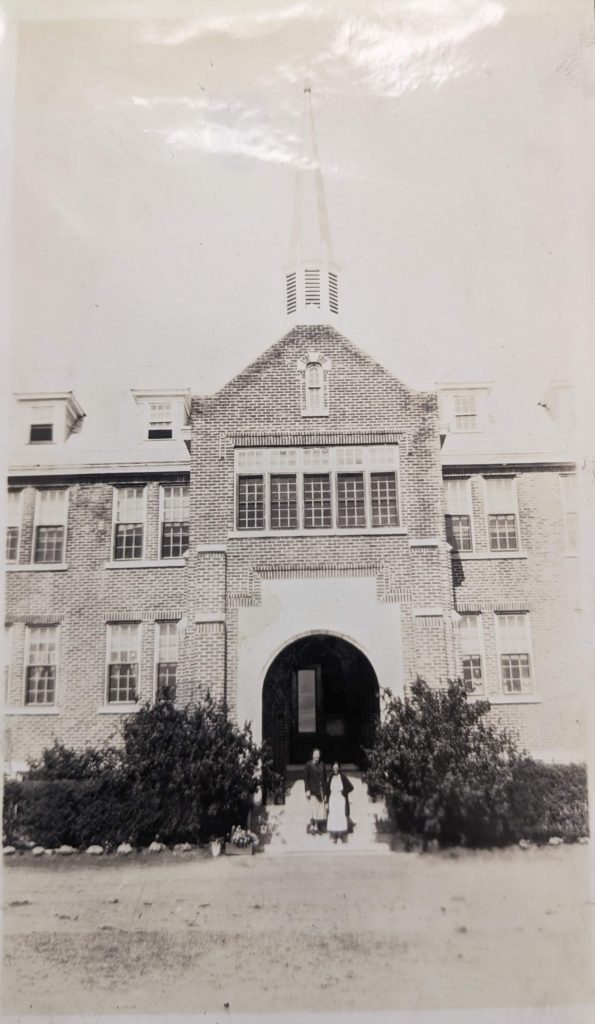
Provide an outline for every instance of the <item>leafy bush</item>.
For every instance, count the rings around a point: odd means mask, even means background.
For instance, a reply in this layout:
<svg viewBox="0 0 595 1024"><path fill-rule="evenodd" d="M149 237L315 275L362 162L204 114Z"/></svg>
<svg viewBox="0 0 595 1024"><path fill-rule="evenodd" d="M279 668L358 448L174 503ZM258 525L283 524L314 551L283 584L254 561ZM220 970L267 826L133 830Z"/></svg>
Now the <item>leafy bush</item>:
<svg viewBox="0 0 595 1024"><path fill-rule="evenodd" d="M508 824L510 839L515 840L523 838L542 843L552 836L558 836L568 841L573 841L588 834L588 803L586 766L579 764L547 764L524 756L515 764L509 792L510 806Z"/></svg>
<svg viewBox="0 0 595 1024"><path fill-rule="evenodd" d="M260 748L254 744L248 725L241 729L228 719L226 707L207 696L197 707L177 709L169 697L144 707L123 725L123 750L87 748L82 754L57 743L45 751L26 781L6 783L4 803L4 824L7 840L19 842L30 839L50 848L64 844L79 846L100 843L110 846L126 840L143 846L158 838L164 842L205 840L212 835L225 835L234 825L244 824L259 780Z"/></svg>
<svg viewBox="0 0 595 1024"><path fill-rule="evenodd" d="M386 714L377 731L374 747L368 751L367 783L385 796L399 829L420 836L425 840L437 839L441 844L459 843L473 845L496 843L505 840L508 792L517 751L511 738L483 720L490 706L485 702L468 702L464 685L459 681L449 682L447 689L433 689L418 678L411 688L410 696L401 699L385 693Z"/></svg>
<svg viewBox="0 0 595 1024"><path fill-rule="evenodd" d="M554 834L571 841L587 833L587 795L585 767L578 765L551 765L536 761L521 752L509 734L484 720L490 706L487 701L469 702L462 681L450 681L446 689L433 689L419 679L412 685L410 695L401 699L385 693L386 714L377 731L374 747L369 750L366 780L373 791L383 793L398 829L427 841L437 839L441 845L460 844L474 846L496 845L526 839L545 841Z"/></svg>

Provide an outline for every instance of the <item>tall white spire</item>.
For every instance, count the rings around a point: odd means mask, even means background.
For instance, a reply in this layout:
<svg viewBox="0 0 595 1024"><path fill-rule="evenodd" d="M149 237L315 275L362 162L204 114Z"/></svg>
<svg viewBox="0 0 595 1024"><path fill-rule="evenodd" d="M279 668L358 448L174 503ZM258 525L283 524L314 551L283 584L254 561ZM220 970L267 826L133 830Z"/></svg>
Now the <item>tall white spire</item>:
<svg viewBox="0 0 595 1024"><path fill-rule="evenodd" d="M292 225L286 273L286 313L293 323L331 323L337 320L339 311L338 274L339 268L335 262L324 186L312 108L311 89L308 85L304 89L304 108L302 138L302 150L296 171Z"/></svg>

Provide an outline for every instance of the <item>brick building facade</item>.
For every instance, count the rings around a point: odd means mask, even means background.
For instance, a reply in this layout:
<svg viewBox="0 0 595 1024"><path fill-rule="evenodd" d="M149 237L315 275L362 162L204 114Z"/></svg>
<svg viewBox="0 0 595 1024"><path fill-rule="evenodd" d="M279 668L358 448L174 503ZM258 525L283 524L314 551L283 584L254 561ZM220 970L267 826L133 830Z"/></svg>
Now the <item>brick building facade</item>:
<svg viewBox="0 0 595 1024"><path fill-rule="evenodd" d="M357 761L379 715L383 687L402 695L418 673L433 685L463 676L472 700L487 696L493 718L516 731L523 745L545 759L576 760L585 758L585 730L578 636L579 606L575 484L569 387L555 382L538 405L500 409L498 389L486 383L441 385L429 392L413 391L339 333L339 277L332 250L311 116L307 110L308 159L299 173L313 178L315 214L306 214L304 181L297 190L290 256L285 278L289 332L216 394L198 397L183 391L134 391L124 403L132 418L106 447L103 426L86 420L72 393L17 395L7 514L5 757L9 770L20 770L55 738L78 747L118 737L120 721L168 684L183 704L206 690L225 699L234 717L252 722L255 737L270 740L279 766L301 759L315 742L344 761Z"/></svg>

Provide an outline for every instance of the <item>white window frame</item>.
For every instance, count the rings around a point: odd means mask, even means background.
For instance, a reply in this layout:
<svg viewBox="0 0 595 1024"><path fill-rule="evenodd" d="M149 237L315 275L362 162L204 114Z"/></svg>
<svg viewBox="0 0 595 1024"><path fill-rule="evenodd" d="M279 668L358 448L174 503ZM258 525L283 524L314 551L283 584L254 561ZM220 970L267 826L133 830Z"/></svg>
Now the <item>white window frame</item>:
<svg viewBox="0 0 595 1024"><path fill-rule="evenodd" d="M117 564L134 564L142 561L145 557L147 546L147 484L116 484L113 486L112 503L112 523L110 557L110 562L114 562ZM116 559L116 530L118 525L126 525L120 524L117 517L118 513L119 501L118 492L130 489L142 489L143 493L142 500L142 546L140 558L124 559Z"/></svg>
<svg viewBox="0 0 595 1024"><path fill-rule="evenodd" d="M22 707L40 709L51 707L55 709L58 705L58 695L60 676L60 628L59 624L28 624L25 628L24 661L23 683L22 694ZM30 654L31 638L33 631L42 629L50 630L54 632L55 640L55 675L54 700L50 703L27 703L27 671L30 666L29 661Z"/></svg>
<svg viewBox="0 0 595 1024"><path fill-rule="evenodd" d="M472 697L485 697L487 690L487 666L485 648L485 642L483 616L481 612L460 612L458 621L459 637L459 650L461 662L461 679L463 679L463 659L466 655L470 657L479 656L480 660L482 676L482 690L470 691L468 695ZM473 618L477 623L477 650L471 651L463 651L461 642L463 633L460 621L465 618Z"/></svg>
<svg viewBox="0 0 595 1024"><path fill-rule="evenodd" d="M303 448L290 446L283 448L236 448L234 452L234 512L233 531L236 536L294 536L368 534L373 535L404 533L402 510L400 452L398 444L385 445L326 445ZM298 507L298 524L296 528L286 529L271 528L270 505L270 477L283 475L296 476ZM304 526L304 505L303 482L305 475L324 475L330 478L331 504L331 526L308 528ZM338 503L337 476L345 474L362 474L364 482L364 499L365 525L358 527L338 527ZM378 473L395 473L398 526L372 526L371 476ZM262 477L264 498L264 524L262 528L238 527L239 497L239 477ZM320 465L308 465L304 453L313 453L317 451L328 453L328 459ZM295 460L285 468L272 455L280 452L295 453ZM355 454L351 463L346 454L350 452L363 453L361 462ZM384 449L387 457L384 464L378 456L379 449ZM343 453L344 461L339 457Z"/></svg>
<svg viewBox="0 0 595 1024"><path fill-rule="evenodd" d="M140 706L142 699L142 655L143 635L142 622L135 620L126 621L108 622L106 632L106 648L104 696L104 706L108 708L132 708ZM110 675L109 671L111 662L112 644L112 630L119 627L136 627L138 639L137 682L136 701L110 701L109 697Z"/></svg>
<svg viewBox="0 0 595 1024"><path fill-rule="evenodd" d="M185 553L179 556L162 556L162 542L163 526L165 522L165 490L174 487L186 488L186 500L188 504L188 514L187 519L181 521L188 522L188 527L190 532L190 485L187 483L177 483L173 484L167 483L161 483L159 487L159 514L158 537L158 559L166 564L177 558L184 557Z"/></svg>
<svg viewBox="0 0 595 1024"><path fill-rule="evenodd" d="M578 550L579 510L578 501L578 475L574 472L559 473L559 482L561 501L565 552L571 554L576 554ZM575 542L576 543L572 544L568 528L568 515L576 515ZM574 480L574 502L569 501L568 485L565 483L570 479Z"/></svg>
<svg viewBox="0 0 595 1024"><path fill-rule="evenodd" d="M70 489L66 486L58 487L36 488L35 498L32 541L31 546L30 560L32 565L46 567L64 565L66 561L68 535L69 505L70 499ZM35 557L37 546L37 529L44 526L63 526L63 532L62 559L58 562L35 561ZM45 522L42 513L42 500L41 495L50 491L63 492L65 496L62 506L63 513L60 521L52 522Z"/></svg>
<svg viewBox="0 0 595 1024"><path fill-rule="evenodd" d="M472 484L471 477L453 477L443 477L443 485L445 516L445 529L446 527L446 517L454 515L466 515L469 517L470 529L471 549L461 549L451 548L454 554L460 554L471 553L476 550L475 526L473 512L473 503ZM454 481L464 484L465 498L464 506L466 511L449 512L448 501L447 499L448 485Z"/></svg>
<svg viewBox="0 0 595 1024"><path fill-rule="evenodd" d="M181 627L179 619L163 619L155 621L154 642L154 657L153 680L153 701L156 701L158 692L158 667L160 663L160 647L161 627L165 625L172 625L176 627L177 641L177 653L176 666L179 666L180 660L180 649ZM176 672L176 686L178 682L178 672Z"/></svg>
<svg viewBox="0 0 595 1024"><path fill-rule="evenodd" d="M6 559L7 565L14 565L19 563L22 534L23 508L23 489L9 488L8 493L6 523L5 548L9 528L17 528L17 544L16 557L10 560ZM17 497L13 504L10 499L13 495Z"/></svg>
<svg viewBox="0 0 595 1024"><path fill-rule="evenodd" d="M51 444L55 444L57 440L57 411L56 404L51 401L46 402L32 403L28 408L28 414L26 418L26 444L34 446ZM52 429L52 436L51 440L31 440L31 434L32 426L51 425ZM44 415L44 410L48 410L48 415Z"/></svg>
<svg viewBox="0 0 595 1024"><path fill-rule="evenodd" d="M513 701L517 700L521 701L524 697L536 695L535 661L533 651L530 613L526 611L511 610L494 613L496 636L496 648L499 685L501 694ZM509 691L504 689L504 682L502 666L502 655L521 655L526 654L529 661L530 689L518 691ZM505 616L523 616L526 650L518 651L505 650L502 643L503 637L499 623Z"/></svg>
<svg viewBox="0 0 595 1024"><path fill-rule="evenodd" d="M512 474L495 473L483 476L483 495L487 550L494 556L506 557L507 555L522 552L523 548L522 544L520 515L519 510L517 476ZM517 543L516 548L492 548L490 544L490 515L515 515L515 528ZM498 511L492 511L489 502L489 486L488 481L494 479L511 481L512 499L510 509L503 508Z"/></svg>

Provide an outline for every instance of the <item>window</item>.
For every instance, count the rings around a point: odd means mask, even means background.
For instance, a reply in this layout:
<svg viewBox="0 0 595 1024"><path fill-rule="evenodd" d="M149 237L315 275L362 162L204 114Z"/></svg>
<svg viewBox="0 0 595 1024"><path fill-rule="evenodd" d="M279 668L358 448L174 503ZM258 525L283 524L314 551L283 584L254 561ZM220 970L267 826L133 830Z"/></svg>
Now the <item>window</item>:
<svg viewBox="0 0 595 1024"><path fill-rule="evenodd" d="M140 624L113 624L108 627L108 691L107 695L108 703L128 703L135 702L138 698L140 649Z"/></svg>
<svg viewBox="0 0 595 1024"><path fill-rule="evenodd" d="M270 521L271 529L297 529L298 521L297 494L297 480L295 475L272 475L270 481Z"/></svg>
<svg viewBox="0 0 595 1024"><path fill-rule="evenodd" d="M399 527L398 488L398 447L394 445L291 448L238 448L235 453L237 506L236 523L237 530L310 530L335 528L344 530L383 529Z"/></svg>
<svg viewBox="0 0 595 1024"><path fill-rule="evenodd" d="M36 496L33 562L45 564L52 563L60 563L64 560L66 527L68 504L68 492L65 488L38 489Z"/></svg>
<svg viewBox="0 0 595 1024"><path fill-rule="evenodd" d="M22 491L8 491L7 510L6 556L7 563L15 562L18 560L19 538L21 519L21 501Z"/></svg>
<svg viewBox="0 0 595 1024"><path fill-rule="evenodd" d="M323 369L320 363L309 363L306 368L305 375L306 399L306 411L310 413L322 412L324 406Z"/></svg>
<svg viewBox="0 0 595 1024"><path fill-rule="evenodd" d="M113 551L115 560L124 560L141 559L143 555L144 499L144 487L139 485L134 487L121 487L115 488L114 501L114 512L115 518Z"/></svg>
<svg viewBox="0 0 595 1024"><path fill-rule="evenodd" d="M455 551L471 551L473 547L471 524L471 504L470 483L469 479L446 479L444 483L445 505L446 514L445 516L446 534L448 542Z"/></svg>
<svg viewBox="0 0 595 1024"><path fill-rule="evenodd" d="M45 626L43 627L31 627L27 628L26 647L26 661L25 704L30 705L51 705L55 704L56 681L57 626Z"/></svg>
<svg viewBox="0 0 595 1024"><path fill-rule="evenodd" d="M238 529L264 529L264 481L262 476L241 476L238 481L238 504L237 521Z"/></svg>
<svg viewBox="0 0 595 1024"><path fill-rule="evenodd" d="M483 646L482 641L481 618L479 614L466 614L459 617L459 631L462 671L462 678L468 693L482 693L484 689L483 668Z"/></svg>
<svg viewBox="0 0 595 1024"><path fill-rule="evenodd" d="M31 409L30 420L29 439L29 443L36 443L53 442L54 438L54 423L55 413L53 405L39 405Z"/></svg>
<svg viewBox="0 0 595 1024"><path fill-rule="evenodd" d="M485 479L489 545L491 551L509 551L518 549L518 517L515 479L510 477L489 477Z"/></svg>
<svg viewBox="0 0 595 1024"><path fill-rule="evenodd" d="M559 477L562 490L562 503L566 546L569 551L576 551L578 539L578 515L577 492L577 478L575 474L563 474Z"/></svg>
<svg viewBox="0 0 595 1024"><path fill-rule="evenodd" d="M466 432L478 430L478 422L477 399L476 395L472 393L464 393L459 395L453 395L453 430L457 432Z"/></svg>
<svg viewBox="0 0 595 1024"><path fill-rule="evenodd" d="M496 615L498 646L500 662L501 682L504 693L524 693L531 692L533 687L531 667L530 643L527 613L507 613Z"/></svg>
<svg viewBox="0 0 595 1024"><path fill-rule="evenodd" d="M363 474L339 474L337 478L337 526L342 527L362 527L366 525L365 514L364 487L364 479Z"/></svg>
<svg viewBox="0 0 595 1024"><path fill-rule="evenodd" d="M173 419L171 402L157 402L149 404L148 439L171 439L173 436Z"/></svg>
<svg viewBox="0 0 595 1024"><path fill-rule="evenodd" d="M167 695L171 700L175 699L177 678L178 652L178 638L179 626L178 622L162 622L157 624L157 637L156 648L157 666L156 670L157 682L157 698Z"/></svg>
<svg viewBox="0 0 595 1024"><path fill-rule="evenodd" d="M332 526L330 477L326 475L314 475L308 474L303 477L304 513L304 525L305 529L314 528L325 528Z"/></svg>
<svg viewBox="0 0 595 1024"><path fill-rule="evenodd" d="M372 526L377 527L399 526L396 479L395 473L372 473L370 478L371 494Z"/></svg>
<svg viewBox="0 0 595 1024"><path fill-rule="evenodd" d="M178 558L183 556L189 548L189 489L187 485L173 485L161 487L161 508L162 512L161 533L161 558Z"/></svg>

